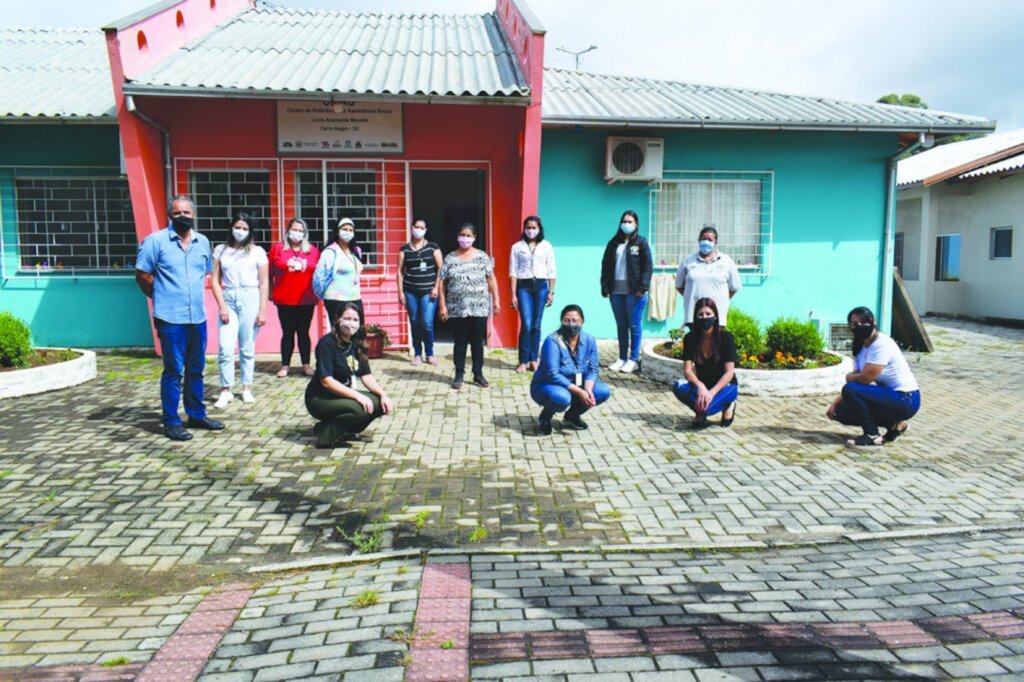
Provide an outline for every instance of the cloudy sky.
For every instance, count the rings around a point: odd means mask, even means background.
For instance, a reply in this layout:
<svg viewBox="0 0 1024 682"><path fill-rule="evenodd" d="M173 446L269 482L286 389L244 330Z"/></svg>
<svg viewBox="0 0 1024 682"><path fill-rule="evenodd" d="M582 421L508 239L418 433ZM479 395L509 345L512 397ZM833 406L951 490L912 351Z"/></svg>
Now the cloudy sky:
<svg viewBox="0 0 1024 682"><path fill-rule="evenodd" d="M547 29L546 65L573 68L574 58L556 49L581 50L595 43L598 49L583 56L581 66L584 70L755 88L868 102L888 92L919 94L934 109L980 115L999 120L999 130L1024 127L1024 50L1020 50L1021 28L1024 24L1024 3L1017 0L991 0L973 5L947 0L760 0L631 0L616 3L587 0L531 0L529 4ZM3 0L5 25L97 26L147 6L153 0L107 0L97 3L80 0ZM278 5L358 11L477 13L492 11L494 3L487 0L273 0Z"/></svg>

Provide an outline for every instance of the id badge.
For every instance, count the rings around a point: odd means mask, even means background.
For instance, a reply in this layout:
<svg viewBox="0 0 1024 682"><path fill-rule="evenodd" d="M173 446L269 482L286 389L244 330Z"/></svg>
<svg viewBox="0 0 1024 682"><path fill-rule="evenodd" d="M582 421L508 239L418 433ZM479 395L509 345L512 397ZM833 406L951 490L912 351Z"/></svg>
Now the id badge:
<svg viewBox="0 0 1024 682"><path fill-rule="evenodd" d="M583 375L581 372L577 372L576 374L575 372L575 379L574 384L577 386L582 387L583 385Z"/></svg>
<svg viewBox="0 0 1024 682"><path fill-rule="evenodd" d="M419 270L426 270L427 268L425 261L421 260L419 264Z"/></svg>

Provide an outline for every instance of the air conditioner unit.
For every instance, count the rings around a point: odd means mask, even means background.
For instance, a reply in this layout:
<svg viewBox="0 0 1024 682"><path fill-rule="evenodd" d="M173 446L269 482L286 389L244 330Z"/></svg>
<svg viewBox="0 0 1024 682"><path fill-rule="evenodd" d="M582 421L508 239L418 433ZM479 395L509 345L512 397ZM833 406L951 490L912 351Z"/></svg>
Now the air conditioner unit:
<svg viewBox="0 0 1024 682"><path fill-rule="evenodd" d="M661 179L663 170L664 140L660 138L607 137L605 180L610 183L619 180L632 180L651 181Z"/></svg>

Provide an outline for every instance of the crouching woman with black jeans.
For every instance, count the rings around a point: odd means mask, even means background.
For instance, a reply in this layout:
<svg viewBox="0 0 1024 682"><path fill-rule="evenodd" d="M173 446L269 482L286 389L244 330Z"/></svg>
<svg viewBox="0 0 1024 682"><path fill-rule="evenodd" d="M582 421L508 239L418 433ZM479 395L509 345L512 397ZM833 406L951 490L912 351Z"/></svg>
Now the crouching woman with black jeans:
<svg viewBox="0 0 1024 682"><path fill-rule="evenodd" d="M877 330L872 312L867 307L857 307L848 314L848 322L854 336L854 372L848 373L841 395L835 399L826 412L828 418L847 425L861 427L863 433L859 438L846 440L848 446L880 446L887 442L892 442L907 430L907 421L918 412L921 402L919 387L901 350L890 337ZM879 425L887 428L884 436L879 434Z"/></svg>
<svg viewBox="0 0 1024 682"><path fill-rule="evenodd" d="M352 434L360 433L379 417L392 412L392 403L372 375L362 340L359 308L354 303L347 303L334 323L333 333L321 338L316 347L316 371L305 392L305 403L308 411L318 422L314 427L318 447L328 448ZM368 392L353 389L353 377L358 377Z"/></svg>

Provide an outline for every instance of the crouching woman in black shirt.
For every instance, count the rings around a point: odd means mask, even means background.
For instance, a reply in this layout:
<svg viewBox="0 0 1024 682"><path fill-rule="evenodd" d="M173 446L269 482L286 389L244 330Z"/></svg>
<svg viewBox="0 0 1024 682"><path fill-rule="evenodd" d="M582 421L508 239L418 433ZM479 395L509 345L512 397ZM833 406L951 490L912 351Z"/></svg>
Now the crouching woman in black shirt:
<svg viewBox="0 0 1024 682"><path fill-rule="evenodd" d="M376 419L393 411L393 405L371 373L362 339L359 307L348 302L336 320L333 333L321 338L315 349L316 371L306 390L305 403L308 411L318 422L314 427L318 447L329 448L348 436L362 432ZM358 377L368 392L354 390L352 377Z"/></svg>
<svg viewBox="0 0 1024 682"><path fill-rule="evenodd" d="M698 429L708 427L707 417L722 412L721 426L728 427L733 421L738 390L734 369L739 357L733 335L721 327L715 302L710 298L701 298L695 304L691 330L684 338L684 378L676 381L673 387L674 395L695 412L693 428Z"/></svg>

